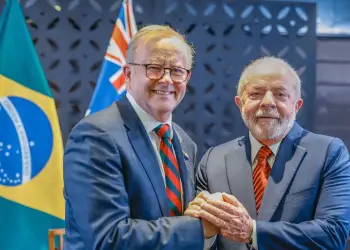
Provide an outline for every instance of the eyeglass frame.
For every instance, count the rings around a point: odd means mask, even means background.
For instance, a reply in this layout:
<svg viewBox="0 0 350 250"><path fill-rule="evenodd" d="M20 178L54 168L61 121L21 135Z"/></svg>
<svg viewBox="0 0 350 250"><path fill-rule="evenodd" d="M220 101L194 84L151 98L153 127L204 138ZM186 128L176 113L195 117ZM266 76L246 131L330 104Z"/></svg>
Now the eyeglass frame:
<svg viewBox="0 0 350 250"><path fill-rule="evenodd" d="M170 77L173 82L177 84L183 84L188 78L191 71L185 68L181 67L171 67L173 68L165 67L161 66L163 65L153 63L143 64L129 62L129 63L126 64L140 66L144 66L146 71L146 76L151 80L158 80L164 77L166 70L169 70ZM158 78L150 78L147 73L147 68L151 65L155 65L160 67L163 68L163 74ZM182 69L186 71L187 73L186 79L181 82L173 80L171 72L176 69Z"/></svg>

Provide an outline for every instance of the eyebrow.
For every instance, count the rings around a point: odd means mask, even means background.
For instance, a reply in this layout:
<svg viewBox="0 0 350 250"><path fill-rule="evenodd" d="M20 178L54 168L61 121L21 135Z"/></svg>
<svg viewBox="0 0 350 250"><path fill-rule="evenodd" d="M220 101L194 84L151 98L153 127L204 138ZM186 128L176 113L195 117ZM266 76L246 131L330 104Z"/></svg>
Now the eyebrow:
<svg viewBox="0 0 350 250"><path fill-rule="evenodd" d="M267 89L266 87L258 85L253 85L252 88L252 90L263 90ZM281 87L272 87L272 89L271 87L272 91L287 91L287 88Z"/></svg>
<svg viewBox="0 0 350 250"><path fill-rule="evenodd" d="M171 62L170 60L169 65L169 67L172 68L185 68L185 66L175 63L177 62ZM152 60L149 60L151 61L144 63L147 64L155 64L163 66L167 63L163 62L165 61L161 62L157 61L156 59Z"/></svg>
<svg viewBox="0 0 350 250"><path fill-rule="evenodd" d="M256 85L255 85L251 87L253 88L251 89L256 90L263 90L267 88L262 86Z"/></svg>
<svg viewBox="0 0 350 250"><path fill-rule="evenodd" d="M287 91L287 88L281 87L276 87L278 88L273 88L280 91Z"/></svg>

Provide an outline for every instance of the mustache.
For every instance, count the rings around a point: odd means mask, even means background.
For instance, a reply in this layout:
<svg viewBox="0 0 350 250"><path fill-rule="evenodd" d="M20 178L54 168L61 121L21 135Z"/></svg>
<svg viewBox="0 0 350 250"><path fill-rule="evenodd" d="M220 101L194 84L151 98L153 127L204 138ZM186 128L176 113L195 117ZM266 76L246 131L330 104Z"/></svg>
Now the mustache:
<svg viewBox="0 0 350 250"><path fill-rule="evenodd" d="M276 112L272 110L260 110L260 109L255 113L254 118L265 117L269 117L273 118L280 119L280 115Z"/></svg>

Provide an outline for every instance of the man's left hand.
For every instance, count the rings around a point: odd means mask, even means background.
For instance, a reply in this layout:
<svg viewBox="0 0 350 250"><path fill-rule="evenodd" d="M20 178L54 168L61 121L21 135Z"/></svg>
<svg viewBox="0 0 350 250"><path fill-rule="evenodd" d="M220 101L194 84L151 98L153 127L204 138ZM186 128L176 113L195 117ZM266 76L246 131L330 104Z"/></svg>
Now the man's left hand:
<svg viewBox="0 0 350 250"><path fill-rule="evenodd" d="M249 215L247 211L244 207L234 196L223 193L225 194L222 195L223 201L209 201L201 204L200 217L210 222L219 228L222 235L236 242L249 243L253 229L253 219Z"/></svg>

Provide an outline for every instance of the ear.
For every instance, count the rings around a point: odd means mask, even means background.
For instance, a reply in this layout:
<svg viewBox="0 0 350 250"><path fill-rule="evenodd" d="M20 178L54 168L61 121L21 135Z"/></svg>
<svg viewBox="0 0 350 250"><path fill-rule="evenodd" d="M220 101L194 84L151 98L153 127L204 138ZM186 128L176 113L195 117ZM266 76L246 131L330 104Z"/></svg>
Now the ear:
<svg viewBox="0 0 350 250"><path fill-rule="evenodd" d="M131 74L131 69L130 65L126 64L125 64L122 69L124 77L125 77L125 81L126 83L130 82Z"/></svg>
<svg viewBox="0 0 350 250"><path fill-rule="evenodd" d="M295 112L297 113L303 105L303 99L299 99L296 103L295 108Z"/></svg>
<svg viewBox="0 0 350 250"><path fill-rule="evenodd" d="M241 110L242 108L243 103L240 97L239 96L235 96L234 100L239 109Z"/></svg>
<svg viewBox="0 0 350 250"><path fill-rule="evenodd" d="M191 70L188 75L188 77L186 81L186 84L190 79L192 74Z"/></svg>

